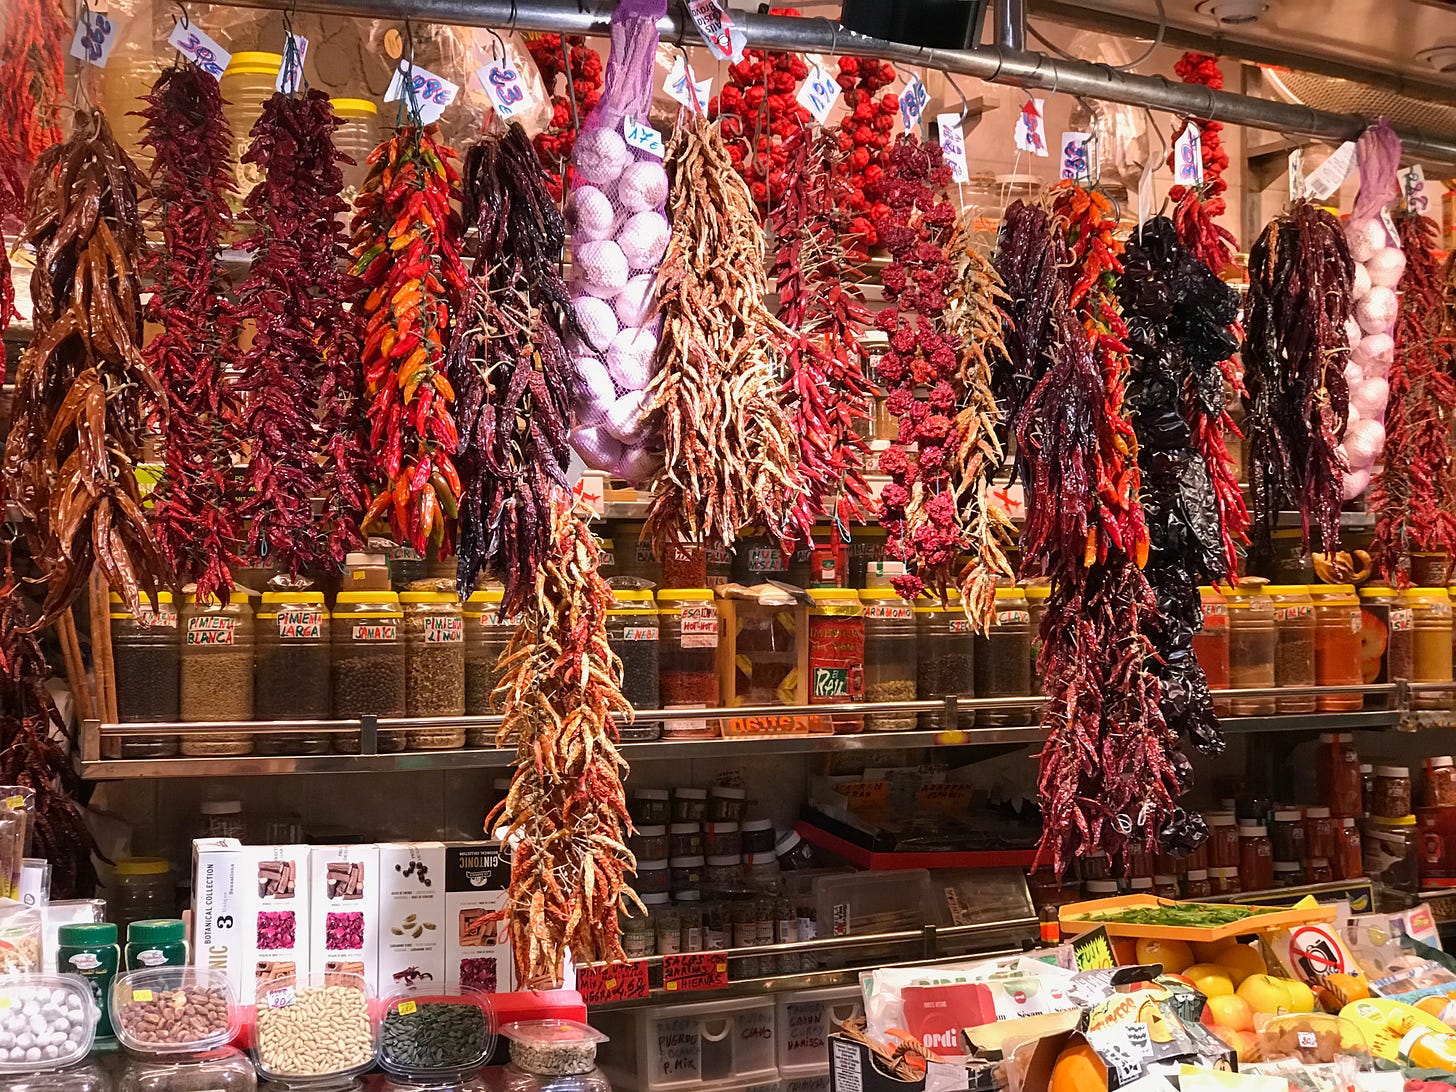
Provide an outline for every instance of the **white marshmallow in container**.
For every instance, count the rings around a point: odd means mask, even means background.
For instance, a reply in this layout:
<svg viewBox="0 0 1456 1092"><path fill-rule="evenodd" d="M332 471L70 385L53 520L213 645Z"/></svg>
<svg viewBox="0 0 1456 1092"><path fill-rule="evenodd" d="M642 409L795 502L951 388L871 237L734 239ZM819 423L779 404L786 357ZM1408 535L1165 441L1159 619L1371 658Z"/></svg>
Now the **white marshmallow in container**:
<svg viewBox="0 0 1456 1092"><path fill-rule="evenodd" d="M613 341L606 354L606 366L619 390L639 390L647 386L654 374L657 339L651 331L640 329L627 329L621 331Z"/></svg>
<svg viewBox="0 0 1456 1092"><path fill-rule="evenodd" d="M669 179L660 161L647 160L633 163L626 167L618 181L617 198L622 207L630 213L663 209L669 190Z"/></svg>
<svg viewBox="0 0 1456 1092"><path fill-rule="evenodd" d="M631 160L631 155L623 137L612 128L602 126L579 135L574 146L572 161L578 177L587 184L599 187L606 187L617 181Z"/></svg>
<svg viewBox="0 0 1456 1092"><path fill-rule="evenodd" d="M596 241L612 238L616 224L616 216L609 198L595 186L585 185L577 188L571 195L570 208L573 242Z"/></svg>
<svg viewBox="0 0 1456 1092"><path fill-rule="evenodd" d="M623 328L645 326L655 307L656 302L654 292L656 275L647 273L632 276L623 289L614 299L612 304L617 317Z"/></svg>
<svg viewBox="0 0 1456 1092"><path fill-rule="evenodd" d="M671 230L667 219L658 211L642 211L634 214L627 220L615 239L625 255L632 270L637 271L654 269L660 264L669 244Z"/></svg>

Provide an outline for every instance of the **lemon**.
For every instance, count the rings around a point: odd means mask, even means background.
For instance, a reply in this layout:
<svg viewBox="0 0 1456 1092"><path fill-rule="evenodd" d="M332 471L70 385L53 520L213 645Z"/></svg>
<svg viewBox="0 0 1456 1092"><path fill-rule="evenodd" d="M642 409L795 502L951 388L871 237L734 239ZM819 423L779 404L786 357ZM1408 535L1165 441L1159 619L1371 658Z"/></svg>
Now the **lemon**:
<svg viewBox="0 0 1456 1092"><path fill-rule="evenodd" d="M1264 973L1247 976L1237 989L1237 995L1247 1001L1255 1013L1276 1014L1282 1011L1292 1011L1292 998L1286 984L1291 980L1275 978Z"/></svg>
<svg viewBox="0 0 1456 1092"><path fill-rule="evenodd" d="M1283 981L1290 1000L1290 1011L1294 1013L1311 1013L1316 1011L1316 1001L1315 996L1311 988L1301 981L1290 979Z"/></svg>
<svg viewBox="0 0 1456 1092"><path fill-rule="evenodd" d="M1235 988L1228 971L1224 968L1214 964L1202 963L1190 966L1182 972L1205 997L1227 996L1235 994Z"/></svg>
<svg viewBox="0 0 1456 1092"><path fill-rule="evenodd" d="M1228 969L1236 988L1245 978L1255 974L1266 974L1268 969L1262 956L1257 949L1249 945L1235 945L1221 951L1213 962Z"/></svg>

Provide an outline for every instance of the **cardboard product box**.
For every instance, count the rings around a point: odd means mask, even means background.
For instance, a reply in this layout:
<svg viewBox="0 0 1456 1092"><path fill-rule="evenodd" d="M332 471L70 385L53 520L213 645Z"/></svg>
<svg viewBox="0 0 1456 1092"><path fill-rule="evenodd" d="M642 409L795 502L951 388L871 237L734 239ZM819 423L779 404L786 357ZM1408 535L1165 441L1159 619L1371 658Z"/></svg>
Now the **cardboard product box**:
<svg viewBox="0 0 1456 1092"><path fill-rule="evenodd" d="M502 859L499 842L445 843L445 981L491 993L516 990L508 929L505 923L487 923L488 916L505 908L510 874L510 862Z"/></svg>
<svg viewBox="0 0 1456 1092"><path fill-rule="evenodd" d="M249 1005L275 981L296 981L297 975L309 973L312 921L309 913L310 893L310 846L304 845L248 846L250 897L247 939L252 947L250 977L238 999Z"/></svg>
<svg viewBox="0 0 1456 1092"><path fill-rule="evenodd" d="M378 990L385 996L417 984L440 984L446 981L446 938L452 926L446 915L446 848L441 842L379 844L379 923L377 943Z"/></svg>
<svg viewBox="0 0 1456 1092"><path fill-rule="evenodd" d="M248 921L249 859L238 839L198 839L193 842L192 956L194 964L225 972L234 995L242 997L244 980L252 955L252 945L247 935Z"/></svg>
<svg viewBox="0 0 1456 1092"><path fill-rule="evenodd" d="M906 1081L890 1075L866 1044L835 1032L829 1038L830 1067L829 1072L831 1092L925 1092L928 1080L923 1077L916 1081ZM994 1092L998 1088L995 1065L979 1059L968 1059L964 1063L931 1061L926 1064L935 1081L929 1086L941 1092Z"/></svg>
<svg viewBox="0 0 1456 1092"><path fill-rule="evenodd" d="M310 970L316 978L330 972L361 974L372 990L377 990L377 947L379 876L379 854L377 845L312 846L310 857Z"/></svg>

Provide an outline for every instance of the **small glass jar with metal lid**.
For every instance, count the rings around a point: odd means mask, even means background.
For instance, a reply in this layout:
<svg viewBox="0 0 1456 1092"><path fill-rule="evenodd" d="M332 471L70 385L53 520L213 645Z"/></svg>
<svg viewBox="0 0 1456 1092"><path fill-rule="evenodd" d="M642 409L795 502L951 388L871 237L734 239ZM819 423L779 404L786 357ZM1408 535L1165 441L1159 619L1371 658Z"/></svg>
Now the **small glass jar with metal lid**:
<svg viewBox="0 0 1456 1092"><path fill-rule="evenodd" d="M978 698L1002 698L1025 697L1031 695L1030 648L1031 636L1029 604L1019 587L1002 587L995 591L995 622L988 636L976 635L975 665L975 692ZM976 724L991 726L1027 725L1033 722L1033 710L1028 706L1016 708L977 709Z"/></svg>
<svg viewBox="0 0 1456 1092"><path fill-rule="evenodd" d="M464 715L465 660L464 617L461 604L453 592L412 591L399 594L405 634L406 672L406 713L407 717L432 718L459 717ZM464 747L465 731L463 727L431 727L408 731L406 745L409 750L437 750Z"/></svg>
<svg viewBox="0 0 1456 1092"><path fill-rule="evenodd" d="M332 685L335 718L348 719L370 716L381 718L400 718L406 715L406 669L401 607L398 595L392 591L352 590L337 594L331 622L333 658ZM395 730L378 732L378 750L384 754L404 750L405 731ZM360 741L359 733L335 734L335 747L344 753L359 753Z"/></svg>
<svg viewBox="0 0 1456 1092"><path fill-rule="evenodd" d="M653 710L659 708L659 622L658 609L652 592L644 588L613 588L613 605L607 612L606 626L609 646L622 662L622 694L635 710ZM648 741L661 738L662 722L652 721L627 723L623 717L618 719L619 738L624 741Z"/></svg>
<svg viewBox="0 0 1456 1092"><path fill-rule="evenodd" d="M194 592L186 595L180 623L182 632L180 719L185 722L222 721L247 721L253 719L255 631L253 613L245 595L238 590L225 605L214 597L199 601ZM190 756L239 756L253 752L253 735L228 733L182 737L180 753Z"/></svg>
<svg viewBox="0 0 1456 1092"><path fill-rule="evenodd" d="M177 614L171 592L160 591L155 610L144 596L140 613L133 616L117 593L110 593L110 627L113 652L118 720L123 723L154 722L176 722L179 718L181 648ZM129 736L125 737L103 737L103 758L146 758L171 756L178 754L178 736Z"/></svg>
<svg viewBox="0 0 1456 1092"><path fill-rule="evenodd" d="M1307 585L1271 585L1264 588L1273 603L1276 635L1274 677L1276 686L1282 688L1312 688L1315 684L1314 646L1315 640L1315 625L1312 600ZM1315 694L1306 693L1289 696L1276 696L1276 711L1280 713L1307 713L1316 710Z"/></svg>
<svg viewBox="0 0 1456 1092"><path fill-rule="evenodd" d="M929 596L918 599L914 607L917 630L917 700L940 700L949 696L969 697L975 695L974 662L976 649L974 632L961 607L959 593L952 591L944 605L939 599ZM921 726L927 728L939 726L954 728L957 724L940 725L943 717L940 712L921 713ZM968 726L974 723L974 714L964 709L959 715L959 725Z"/></svg>
<svg viewBox="0 0 1456 1092"><path fill-rule="evenodd" d="M1273 601L1266 590L1266 582L1259 578L1244 578L1224 592L1228 619L1230 688L1235 689L1272 689L1275 683L1275 654L1277 639ZM1227 703L1228 713L1235 716L1269 715L1276 711L1274 696L1232 698Z"/></svg>
<svg viewBox="0 0 1456 1092"><path fill-rule="evenodd" d="M1411 681L1415 683L1452 683L1452 611L1450 595L1445 587L1415 587L1403 592L1402 602L1410 608L1413 622L1413 651ZM1446 691L1416 692L1411 693L1411 707L1418 709L1449 709L1453 695Z"/></svg>
<svg viewBox="0 0 1456 1092"><path fill-rule="evenodd" d="M263 593L257 615L257 656L255 672L255 714L259 720L328 720L332 711L330 616L320 591L271 591ZM332 740L327 732L275 734L260 733L254 741L258 754L323 754L332 750Z"/></svg>
<svg viewBox="0 0 1456 1092"><path fill-rule="evenodd" d="M916 624L913 607L892 588L875 587L862 590L859 595L864 607L864 645L865 699L870 702L892 702L916 700L917 651ZM866 719L867 729L875 731L914 730L918 720L914 712L896 713L871 714Z"/></svg>
<svg viewBox="0 0 1456 1092"><path fill-rule="evenodd" d="M463 608L464 644L465 716L487 716L492 714L491 696L501 678L500 661L517 629L518 619L503 616L500 611L503 595L502 589L497 586L474 591ZM497 729L471 726L466 733L466 746L474 748L492 748L496 746Z"/></svg>
<svg viewBox="0 0 1456 1092"><path fill-rule="evenodd" d="M717 654L719 639L719 619L713 591L706 589L665 588L656 593L659 612L659 695L662 709L674 710L717 707L720 688ZM713 738L720 735L718 722L705 719L687 718L664 721L662 733L663 738Z"/></svg>

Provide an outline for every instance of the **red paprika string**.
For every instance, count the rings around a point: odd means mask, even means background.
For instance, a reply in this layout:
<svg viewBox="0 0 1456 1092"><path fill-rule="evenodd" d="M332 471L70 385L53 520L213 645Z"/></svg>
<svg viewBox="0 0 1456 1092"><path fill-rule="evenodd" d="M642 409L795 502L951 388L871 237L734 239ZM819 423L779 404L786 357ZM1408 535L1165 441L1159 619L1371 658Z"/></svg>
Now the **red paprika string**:
<svg viewBox="0 0 1456 1092"><path fill-rule="evenodd" d="M5 38L0 43L0 108L6 123L0 127L0 175L14 171L22 180L40 152L63 139L58 123L67 41L73 32L67 22L65 5L58 0L12 0L7 6Z"/></svg>
<svg viewBox="0 0 1456 1092"><path fill-rule="evenodd" d="M1222 177L1230 162L1221 142L1222 122L1209 120L1195 120L1199 129L1204 182L1201 188L1174 185L1170 190L1170 198L1176 203L1172 218L1178 229L1181 242L1217 274L1221 274L1234 265L1235 237L1215 221L1226 212L1226 203L1222 195L1228 188ZM1223 89L1224 81L1216 56L1187 51L1175 65L1175 70L1185 83L1206 86L1215 90Z"/></svg>
<svg viewBox="0 0 1456 1092"><path fill-rule="evenodd" d="M546 129L533 138L533 144L548 176L548 189L556 200L562 200L568 168L578 132L579 119L586 117L601 98L604 76L604 67L601 57L587 45L584 37L572 35L566 38L567 54L570 60L569 74L564 64L561 34L528 35L526 45L551 96L552 120ZM569 92L557 92L558 77L566 73L571 84ZM573 115L571 102L573 94L577 112Z"/></svg>
<svg viewBox="0 0 1456 1092"><path fill-rule="evenodd" d="M899 108L898 96L893 93L878 94L894 82L897 73L892 65L878 59L845 57L839 59L837 81L842 89L845 112L839 123L839 146L844 155L842 170L850 184L849 204L855 215L852 225L853 234L868 246L878 243L875 221L888 210L872 201L867 191L888 165L889 149Z"/></svg>

